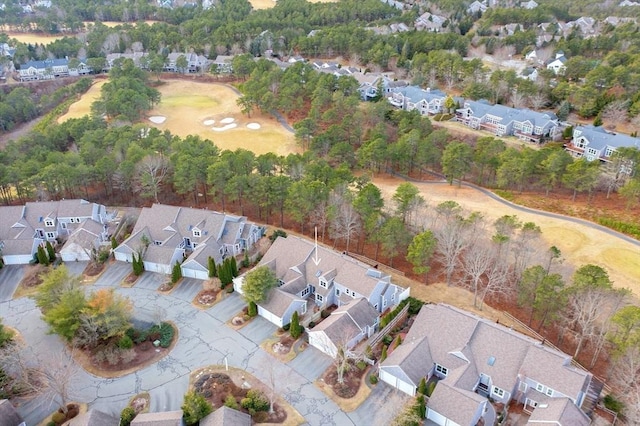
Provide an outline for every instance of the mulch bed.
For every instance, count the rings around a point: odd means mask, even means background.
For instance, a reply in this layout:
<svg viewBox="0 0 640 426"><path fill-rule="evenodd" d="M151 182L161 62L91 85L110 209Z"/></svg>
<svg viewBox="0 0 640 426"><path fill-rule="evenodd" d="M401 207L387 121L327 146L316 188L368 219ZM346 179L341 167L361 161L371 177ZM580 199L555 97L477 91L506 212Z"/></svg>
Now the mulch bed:
<svg viewBox="0 0 640 426"><path fill-rule="evenodd" d="M289 353L291 350L295 341L288 333L284 333L280 338L278 342L274 343L271 349L274 353L283 355Z"/></svg>
<svg viewBox="0 0 640 426"><path fill-rule="evenodd" d="M203 290L199 292L195 299L196 303L203 306L208 306L212 305L216 302L218 294L221 290L212 289L207 290Z"/></svg>
<svg viewBox="0 0 640 426"><path fill-rule="evenodd" d="M87 266L83 272L83 274L89 277L93 277L99 275L104 269L106 264L102 263L94 262L90 262Z"/></svg>
<svg viewBox="0 0 640 426"><path fill-rule="evenodd" d="M228 395L233 395L238 405L238 410L247 413L249 412L240 406L242 399L246 397L249 389L245 389L236 385L228 375L221 373L204 373L194 382L194 388L196 392L202 395L212 404L214 408L219 408L223 406ZM274 405L274 413L262 412L257 412L252 418L255 423L283 423L287 417L286 411L276 403Z"/></svg>
<svg viewBox="0 0 640 426"><path fill-rule="evenodd" d="M20 285L26 288L32 288L37 286L42 283L42 277L48 270L46 266L41 265L37 264L29 267L26 272L24 277L21 282Z"/></svg>
<svg viewBox="0 0 640 426"><path fill-rule="evenodd" d="M337 371L335 366L330 367L323 375L322 378L327 384L331 386L336 395L342 398L347 399L354 397L357 393L362 382L362 378L367 370L366 368L362 370L353 365L351 365L349 370L344 373L343 378L343 383L338 383Z"/></svg>
<svg viewBox="0 0 640 426"><path fill-rule="evenodd" d="M127 284L132 284L136 282L139 277L132 272L122 281Z"/></svg>

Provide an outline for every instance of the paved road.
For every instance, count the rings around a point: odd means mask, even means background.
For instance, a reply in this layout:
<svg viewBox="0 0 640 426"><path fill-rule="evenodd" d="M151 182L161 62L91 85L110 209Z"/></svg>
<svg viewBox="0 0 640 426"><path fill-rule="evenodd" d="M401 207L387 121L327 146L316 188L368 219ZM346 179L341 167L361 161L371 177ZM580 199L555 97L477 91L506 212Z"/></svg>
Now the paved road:
<svg viewBox="0 0 640 426"><path fill-rule="evenodd" d="M8 265L0 269L0 302L6 301L10 300L18 285L24 276L25 270L25 265Z"/></svg>
<svg viewBox="0 0 640 426"><path fill-rule="evenodd" d="M384 425L390 423L394 412L386 402L393 400L398 409L407 399L396 391L382 386L377 387L366 407L349 414L342 412L339 407L312 383L331 363L331 358L312 348L308 348L288 364L281 363L260 348L259 344L276 330L274 326L262 318L257 318L238 332L226 326L225 322L238 313L244 304L238 295L232 294L208 310L200 310L191 305L188 295L192 293L194 284L188 281L185 290L164 294L154 289L167 278L158 274L145 273L133 288L120 287L121 280L131 271L129 264L116 263L110 265L94 284L88 287L88 291L111 286L120 294L129 298L135 306L134 314L137 319L151 321L160 310L166 319L174 322L179 328L178 342L172 351L158 363L136 372L119 378L103 379L81 371L75 381L73 399L87 403L92 407L117 416L133 395L145 391L151 394L151 412L179 409L188 386L189 374L200 367L213 364L223 364L226 357L230 366L243 368L263 382L268 383L269 371L272 365L278 378L277 391L299 411L310 425ZM31 299L21 298L0 302L0 315L6 324L18 329L33 352L42 356L65 350L58 336L47 334L47 328ZM50 402L35 400L18 407L28 425L35 425L53 410Z"/></svg>

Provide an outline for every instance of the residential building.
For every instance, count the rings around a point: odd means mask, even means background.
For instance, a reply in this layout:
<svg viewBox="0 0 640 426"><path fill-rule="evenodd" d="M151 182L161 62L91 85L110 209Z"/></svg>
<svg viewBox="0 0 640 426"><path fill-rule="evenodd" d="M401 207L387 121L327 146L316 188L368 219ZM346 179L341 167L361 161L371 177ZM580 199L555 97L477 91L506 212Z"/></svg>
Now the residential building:
<svg viewBox="0 0 640 426"><path fill-rule="evenodd" d="M441 16L435 15L428 12L426 12L418 17L414 24L416 30L420 31L441 32L444 28L448 18Z"/></svg>
<svg viewBox="0 0 640 426"><path fill-rule="evenodd" d="M19 71L20 81L44 80L51 79L58 77L64 77L69 75L68 60L66 59L48 59L43 61L30 61L22 65Z"/></svg>
<svg viewBox="0 0 640 426"><path fill-rule="evenodd" d="M258 314L279 327L289 324L294 311L298 311L300 316L304 316L307 312L316 313L332 305L342 306L363 298L379 313L391 308L409 296L409 289L405 289L391 282L391 277L379 270L360 262L344 253L339 253L302 238L290 236L286 238L277 238L257 266L267 266L274 272L279 281L279 286L268 293L264 302L258 304ZM234 289L241 294L244 281L244 274L234 280ZM363 322L357 321L361 325L368 325Z"/></svg>
<svg viewBox="0 0 640 426"><path fill-rule="evenodd" d="M335 358L339 349L347 350L351 349L364 339L371 337L374 333L379 323L379 313L364 297L356 300L350 301L339 307L327 318L312 329L308 329L309 344L332 357Z"/></svg>
<svg viewBox="0 0 640 426"><path fill-rule="evenodd" d="M139 413L130 423L131 426L183 426L183 413L181 409L176 411L157 412L149 413Z"/></svg>
<svg viewBox="0 0 640 426"><path fill-rule="evenodd" d="M229 74L233 72L232 63L234 56L222 55L217 55L212 64L216 67L216 72L220 74Z"/></svg>
<svg viewBox="0 0 640 426"><path fill-rule="evenodd" d="M143 58L148 58L148 53L144 52L136 52L132 53L112 53L106 55L106 60L104 72L111 69L117 61L121 61L127 59L132 59L136 67L142 68L146 68L147 66L145 63Z"/></svg>
<svg viewBox="0 0 640 426"><path fill-rule="evenodd" d="M533 0L531 0L524 2L520 3L520 5L522 8L529 9L529 10L534 9L537 7L538 7L538 3Z"/></svg>
<svg viewBox="0 0 640 426"><path fill-rule="evenodd" d="M21 426L25 425L22 418L10 401L6 399L2 399L0 402L0 424L3 426Z"/></svg>
<svg viewBox="0 0 640 426"><path fill-rule="evenodd" d="M32 261L39 245L43 245L48 241L54 245L59 242L70 241L70 247L63 247L66 251L67 260L88 260L92 251L109 243L110 233L109 222L115 218L115 212L108 213L105 206L79 199L41 202L30 202L22 206L6 206L0 207L0 215L3 219L0 223L0 246L3 260L5 264L26 264Z"/></svg>
<svg viewBox="0 0 640 426"><path fill-rule="evenodd" d="M466 10L468 14L484 13L488 8L487 4L482 3L477 0L474 0L467 8Z"/></svg>
<svg viewBox="0 0 640 426"><path fill-rule="evenodd" d="M546 68L553 71L557 75L563 75L566 69L566 64L567 58L565 57L563 52L558 52L555 57L547 62Z"/></svg>
<svg viewBox="0 0 640 426"><path fill-rule="evenodd" d="M534 82L537 80L538 76L538 70L535 68L531 67L527 67L521 72L522 77Z"/></svg>
<svg viewBox="0 0 640 426"><path fill-rule="evenodd" d="M388 99L389 103L398 108L408 111L416 110L422 115L434 115L443 112L444 105L447 95L443 92L439 90L423 89L416 86L405 86L407 87L397 88L392 90Z"/></svg>
<svg viewBox="0 0 640 426"><path fill-rule="evenodd" d="M375 75L365 80L366 76L372 76L371 73L363 77L363 75L358 76L359 72L352 75L359 81L360 85L358 89L363 100L368 101L372 100L378 97L378 92L381 87L382 91L382 97L387 98L392 92L408 85L407 81L399 80L394 80L388 76L383 74Z"/></svg>
<svg viewBox="0 0 640 426"><path fill-rule="evenodd" d="M224 406L222 406L211 413L199 421L199 426L251 426L253 423L250 415L240 411Z"/></svg>
<svg viewBox="0 0 640 426"><path fill-rule="evenodd" d="M565 412L559 407L570 403L575 406L571 410L581 410L590 413L598 398L600 388L589 372L573 366L571 357L502 325L445 304L430 304L423 307L415 319L411 328L401 345L395 349L379 367L379 376L382 381L410 395L415 395L417 386L423 378L438 382L427 404L427 418L439 425L451 425L474 426L481 421L485 424L494 424L496 417L495 410L489 400L505 404L513 401L523 405L525 411L535 414L539 406L543 412L532 418L552 418L552 413ZM575 425L589 424L578 421Z"/></svg>
<svg viewBox="0 0 640 426"><path fill-rule="evenodd" d="M161 273L170 274L175 263L181 263L182 276L204 280L208 279L208 257L213 258L218 265L228 256L237 256L248 250L263 236L264 228L247 221L246 217L229 215L207 210L157 204L153 204L151 208L143 208L130 237L113 250L116 260L128 262L132 262L134 255L142 255L145 270Z"/></svg>
<svg viewBox="0 0 640 426"><path fill-rule="evenodd" d="M578 126L574 127L573 136L571 142L565 145L565 149L575 158L584 158L590 161L598 160L602 162L611 162L614 153L618 148L627 147L640 149L640 139L626 135L607 132L603 127L590 125ZM631 168L627 166L624 172L631 173Z"/></svg>
<svg viewBox="0 0 640 426"><path fill-rule="evenodd" d="M557 117L552 113L545 113L537 112L526 109L516 109L497 104L492 105L484 101L466 101L464 106L456 111L456 119L474 129L489 131L497 136L507 136L514 135L523 140L539 143L552 136L558 125Z"/></svg>
<svg viewBox="0 0 640 426"><path fill-rule="evenodd" d="M567 426L587 426L591 424L590 418L569 399L569 398L564 397L560 398L546 398L543 402L539 403L531 415L526 426L548 425Z"/></svg>
<svg viewBox="0 0 640 426"><path fill-rule="evenodd" d="M198 55L194 53L173 52L168 55L163 69L168 72L175 72L194 73L198 71ZM179 69L177 64L178 60L181 56L185 57L187 64L186 68L183 70Z"/></svg>

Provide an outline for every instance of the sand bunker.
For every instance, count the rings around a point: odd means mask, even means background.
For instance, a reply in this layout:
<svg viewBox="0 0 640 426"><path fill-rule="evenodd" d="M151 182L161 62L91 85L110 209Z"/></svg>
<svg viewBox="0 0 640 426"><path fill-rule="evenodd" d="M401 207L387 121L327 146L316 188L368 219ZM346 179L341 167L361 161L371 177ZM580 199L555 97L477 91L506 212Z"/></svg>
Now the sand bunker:
<svg viewBox="0 0 640 426"><path fill-rule="evenodd" d="M237 124L235 123L232 123L228 124L224 125L226 126L218 127L212 127L211 129L215 131L223 131L231 129L237 127Z"/></svg>
<svg viewBox="0 0 640 426"><path fill-rule="evenodd" d="M261 125L258 123L248 123L246 127L250 129L256 130L261 128Z"/></svg>
<svg viewBox="0 0 640 426"><path fill-rule="evenodd" d="M206 126L210 126L214 124L215 122L216 121L212 119L208 119L208 120L203 121L203 124Z"/></svg>
<svg viewBox="0 0 640 426"><path fill-rule="evenodd" d="M150 118L149 116L149 121L150 121L156 124L161 124L165 122L166 121L166 117L162 116L151 116Z"/></svg>
<svg viewBox="0 0 640 426"><path fill-rule="evenodd" d="M223 119L220 122L223 124L229 124L234 122L236 120L233 118L228 117Z"/></svg>

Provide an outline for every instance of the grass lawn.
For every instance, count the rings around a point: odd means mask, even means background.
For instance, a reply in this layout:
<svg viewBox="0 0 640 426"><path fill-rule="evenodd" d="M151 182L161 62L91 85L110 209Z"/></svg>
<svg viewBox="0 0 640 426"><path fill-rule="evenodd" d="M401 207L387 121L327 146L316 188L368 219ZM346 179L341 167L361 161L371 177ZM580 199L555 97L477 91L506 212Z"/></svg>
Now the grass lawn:
<svg viewBox="0 0 640 426"><path fill-rule="evenodd" d="M94 80L94 82L88 91L82 96L80 100L71 105L66 114L58 118L57 122L61 123L69 119L76 118L80 118L86 115L90 115L91 109L91 105L95 100L99 98L102 85L108 81L106 80Z"/></svg>
<svg viewBox="0 0 640 426"><path fill-rule="evenodd" d="M239 96L228 86L215 83L204 83L180 80L169 80L157 88L163 97L160 104L147 115L166 117L166 122L159 124L147 123L162 130L169 129L173 134L183 137L192 134L211 140L222 150L242 148L250 150L258 155L270 152L283 155L298 151L293 134L284 129L276 119L271 116L267 116L253 112L250 118L241 113L235 101ZM232 119L236 127L221 131L212 130L216 127L223 127L223 119ZM251 123L259 123L260 129L251 129L246 126ZM210 120L216 121L211 125Z"/></svg>
<svg viewBox="0 0 640 426"><path fill-rule="evenodd" d="M63 38L63 35L51 35L40 33L29 33L7 32L8 36L17 40L20 42L29 44L41 44L46 45L55 41ZM70 36L73 37L73 35Z"/></svg>
<svg viewBox="0 0 640 426"><path fill-rule="evenodd" d="M456 201L468 211L481 212L490 226L498 218L504 215L515 215L523 222L534 222L541 228L543 241L549 246L554 245L560 249L565 262L557 268L576 269L586 264L594 264L605 268L616 287L629 288L636 297L640 297L640 252L635 245L592 228L579 224L520 211L500 203L474 189L440 184L415 183L428 204L434 206L444 201L451 200ZM374 183L380 188L385 198L389 200L402 180L385 176L373 178ZM421 296L414 293L412 288L412 295Z"/></svg>

